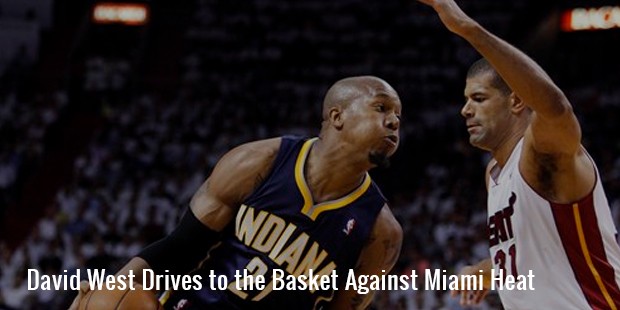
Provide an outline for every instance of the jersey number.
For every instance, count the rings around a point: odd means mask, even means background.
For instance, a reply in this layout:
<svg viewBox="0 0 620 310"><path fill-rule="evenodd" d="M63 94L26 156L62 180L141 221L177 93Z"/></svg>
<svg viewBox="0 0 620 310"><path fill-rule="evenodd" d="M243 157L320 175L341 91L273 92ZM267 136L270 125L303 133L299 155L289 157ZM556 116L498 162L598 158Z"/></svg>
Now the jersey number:
<svg viewBox="0 0 620 310"><path fill-rule="evenodd" d="M258 257L254 257L245 267L251 275L250 279L254 279L258 276L265 276L269 269L267 265ZM244 278L231 282L228 286L228 290L229 290L239 297L244 300L248 298L248 293L244 292L240 290L236 288L238 287L242 288L247 286L245 285L253 286L248 283L244 283ZM262 291L251 299L253 301L258 301L262 299L271 292L273 287L272 283L268 283Z"/></svg>
<svg viewBox="0 0 620 310"><path fill-rule="evenodd" d="M517 271L516 262L516 248L514 244L509 247L508 252L508 257L502 249L498 250L495 254L494 258L494 262L503 272L504 277L508 275L506 267L508 263L510 266L510 274L516 277L518 275ZM507 262L508 258L510 260Z"/></svg>

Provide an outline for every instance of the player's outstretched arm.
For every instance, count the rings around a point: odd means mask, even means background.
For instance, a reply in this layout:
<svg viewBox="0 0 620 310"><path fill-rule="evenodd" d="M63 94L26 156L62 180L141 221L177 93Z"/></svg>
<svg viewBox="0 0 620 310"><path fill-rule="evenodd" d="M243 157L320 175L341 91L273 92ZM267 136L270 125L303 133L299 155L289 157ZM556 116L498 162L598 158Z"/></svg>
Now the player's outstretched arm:
<svg viewBox="0 0 620 310"><path fill-rule="evenodd" d="M532 145L538 152L548 154L576 154L580 148L581 133L580 128L569 101L564 94L538 64L524 53L502 39L496 36L483 27L461 10L454 0L418 0L432 7L436 12L447 29L468 41L496 70L514 92L516 96L515 100L521 100L536 113L531 126L532 136Z"/></svg>
<svg viewBox="0 0 620 310"><path fill-rule="evenodd" d="M524 53L484 28L462 11L454 0L418 0L433 8L448 29L468 41L494 68L513 91L511 98L514 106L528 106L532 111L531 120L524 133L523 153L519 164L521 172L530 185L546 199L560 203L567 203L581 199L592 189L595 181L595 173L591 160L581 147L581 129L570 103L564 94L538 64Z"/></svg>
<svg viewBox="0 0 620 310"><path fill-rule="evenodd" d="M276 138L248 143L235 148L222 157L215 167L210 177L205 181L194 195L190 203L190 207L174 231L163 239L145 248L138 256L132 258L116 275L129 275L130 271L135 275L135 281L139 283L149 285L143 282L142 273L143 269L152 269L157 275L167 270L174 274L183 274L193 270L206 255L212 246L219 241L219 234L232 220L240 204L264 179L271 169L272 164L280 147L281 139ZM73 303L76 308L80 300L88 290L86 286L78 295Z"/></svg>
<svg viewBox="0 0 620 310"><path fill-rule="evenodd" d="M211 175L201 186L191 199L190 208L177 227L171 234L164 239L144 249L138 256L144 260L153 270L157 274L168 271L174 274L184 274L192 270L206 255L212 246L220 240L220 233L232 220L239 206L243 201L262 181L269 171L280 145L280 138L254 142L242 145L228 152L216 165ZM140 263L137 267L144 267Z"/></svg>
<svg viewBox="0 0 620 310"><path fill-rule="evenodd" d="M354 271L356 276L363 275L380 275L389 273L395 264L400 254L403 233L401 227L386 204L381 210L364 248L361 252L357 265ZM364 309L368 307L372 301L374 293L371 289L368 294L359 294L358 292L350 290L338 290L333 300L328 307L331 309Z"/></svg>
<svg viewBox="0 0 620 310"><path fill-rule="evenodd" d="M491 258L480 261L478 264L463 267L459 273L459 276L464 275L478 275L482 274L483 278L483 290L473 290L467 289L465 285L462 284L460 289L450 291L452 297L460 296L460 304L463 306L470 306L479 304L488 294L491 285L491 271L492 267Z"/></svg>

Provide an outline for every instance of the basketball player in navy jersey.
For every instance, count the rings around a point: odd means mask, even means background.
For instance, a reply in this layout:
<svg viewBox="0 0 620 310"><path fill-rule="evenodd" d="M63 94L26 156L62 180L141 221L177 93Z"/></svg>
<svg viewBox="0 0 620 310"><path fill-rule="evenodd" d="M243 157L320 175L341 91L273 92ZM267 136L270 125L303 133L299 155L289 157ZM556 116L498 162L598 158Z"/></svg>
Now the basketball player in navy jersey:
<svg viewBox="0 0 620 310"><path fill-rule="evenodd" d="M520 289L497 288L505 309L620 309L620 249L615 237L616 231L606 197L596 165L581 144L581 130L569 100L537 63L525 54L485 29L463 12L453 0L418 0L433 8L447 29L468 41L485 58L473 64L467 75L465 90L466 102L461 111L466 120L470 143L491 153L493 157L487 169L489 243L491 257L474 266L464 268L462 274L476 274L482 269L488 277L491 270L503 279L533 274L532 283ZM486 295L487 290L470 291L463 289L453 293L460 296L463 304L477 303Z"/></svg>
<svg viewBox="0 0 620 310"><path fill-rule="evenodd" d="M318 137L310 139L288 136L243 144L227 153L216 165L211 175L193 196L189 209L174 232L164 239L146 248L118 273L127 275L131 269L140 282L149 280L140 278L144 269L153 269L157 275L189 273L202 276L202 289L171 292L164 302L166 309L315 309L322 308L345 309L363 309L371 303L373 293L359 294L353 290L344 290L344 282L350 269L357 275L379 275L390 272L400 252L402 232L379 189L367 173L371 168L388 164L388 160L398 147L401 109L401 102L395 90L383 80L370 76L341 79L329 89L324 99L322 128ZM338 275L338 290L274 290L270 283L274 269L281 270L283 275L301 276L309 274L311 268L314 275ZM268 286L262 290L239 290L234 282L235 272L245 270L252 276L263 275ZM208 282L210 272L226 276L230 282L226 290L210 290Z"/></svg>

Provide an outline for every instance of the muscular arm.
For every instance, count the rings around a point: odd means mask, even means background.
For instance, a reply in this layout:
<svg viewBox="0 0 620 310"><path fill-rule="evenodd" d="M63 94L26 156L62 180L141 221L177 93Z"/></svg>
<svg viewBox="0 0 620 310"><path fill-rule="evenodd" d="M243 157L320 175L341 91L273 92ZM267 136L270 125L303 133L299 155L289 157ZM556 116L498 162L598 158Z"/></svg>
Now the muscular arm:
<svg viewBox="0 0 620 310"><path fill-rule="evenodd" d="M387 274L393 267L399 257L402 241L402 231L401 227L392 214L388 206L384 205L371 232L366 245L360 255L357 266L354 271L356 275L376 275ZM338 290L336 295L329 308L332 309L365 309L371 303L374 293L372 290L367 294L359 294L355 291Z"/></svg>
<svg viewBox="0 0 620 310"><path fill-rule="evenodd" d="M216 165L211 175L201 186L191 199L189 212L193 213L200 223L212 231L220 232L231 222L240 204L266 176L270 170L280 145L280 139L270 139L250 143L242 145L230 151ZM142 270L150 268L148 262L139 257L135 257L120 270L117 274L128 274L131 269L136 276L136 280L141 283ZM199 263L200 259L185 267L189 271ZM183 253L175 253L176 257Z"/></svg>
<svg viewBox="0 0 620 310"><path fill-rule="evenodd" d="M232 150L223 157L215 167L211 175L201 186L190 201L191 210L202 223L213 230L220 231L231 221L239 206L243 201L264 179L271 170L272 163L278 152L281 140L275 139L263 140L242 145Z"/></svg>
<svg viewBox="0 0 620 310"><path fill-rule="evenodd" d="M418 0L433 7L446 27L452 32L467 40L495 69L521 100L534 111L531 123L525 132L523 157L519 167L528 182L548 199L558 202L569 202L580 198L590 191L594 182L594 170L589 159L581 148L581 129L570 103L564 94L539 65L524 53L500 38L491 33L463 12L453 0Z"/></svg>
<svg viewBox="0 0 620 310"><path fill-rule="evenodd" d="M453 0L419 0L424 3L430 5L435 9L442 21L449 30L467 40L497 71L516 94L528 106L536 112L532 126L534 131L536 150L545 153L555 153L562 152L573 154L579 149L581 136L579 125L573 113L570 103L563 93L539 65L525 54L505 41L486 30L462 11Z"/></svg>

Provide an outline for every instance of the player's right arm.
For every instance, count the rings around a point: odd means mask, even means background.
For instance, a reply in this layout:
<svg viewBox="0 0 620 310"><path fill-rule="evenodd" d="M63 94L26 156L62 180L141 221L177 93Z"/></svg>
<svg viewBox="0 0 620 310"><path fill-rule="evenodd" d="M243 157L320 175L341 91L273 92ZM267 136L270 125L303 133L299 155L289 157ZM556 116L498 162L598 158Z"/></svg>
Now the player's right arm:
<svg viewBox="0 0 620 310"><path fill-rule="evenodd" d="M493 67L514 92L513 100L520 100L533 111L532 120L524 135L523 153L520 165L520 171L528 183L546 199L560 203L569 203L583 198L595 185L595 170L589 157L581 147L581 129L570 102L561 90L535 61L518 49L490 32L462 11L454 0L418 0L434 9L447 29L469 42Z"/></svg>
<svg viewBox="0 0 620 310"><path fill-rule="evenodd" d="M483 260L476 264L463 267L459 273L459 276L464 275L478 275L482 274L483 278L483 290L468 290L462 281L461 284L461 288L456 290L451 290L451 296L455 297L460 294L460 304L463 306L477 305L485 298L489 291L491 286L491 278L492 276L491 271L493 267L490 258Z"/></svg>
<svg viewBox="0 0 620 310"><path fill-rule="evenodd" d="M211 175L200 187L191 199L190 208L172 233L163 239L146 247L138 256L133 257L116 275L128 275L131 270L135 276L135 282L150 285L143 282L142 273L144 269L152 269L156 274L168 270L173 274L184 274L194 269L207 254L211 247L219 241L219 234L233 219L239 206L267 176L277 155L281 142L281 138L276 138L247 143L237 147L225 154L216 165ZM81 290L76 300L80 299L88 290Z"/></svg>
<svg viewBox="0 0 620 310"><path fill-rule="evenodd" d="M523 102L529 107L536 112L533 125L541 127L536 129L536 139L535 144L538 151L544 153L557 153L561 152L573 154L580 150L581 132L576 118L572 112L572 106L564 94L548 75L536 62L523 52L487 30L465 13L461 9L454 0L418 0L432 7L436 12L447 29L466 40L494 67L497 72Z"/></svg>

